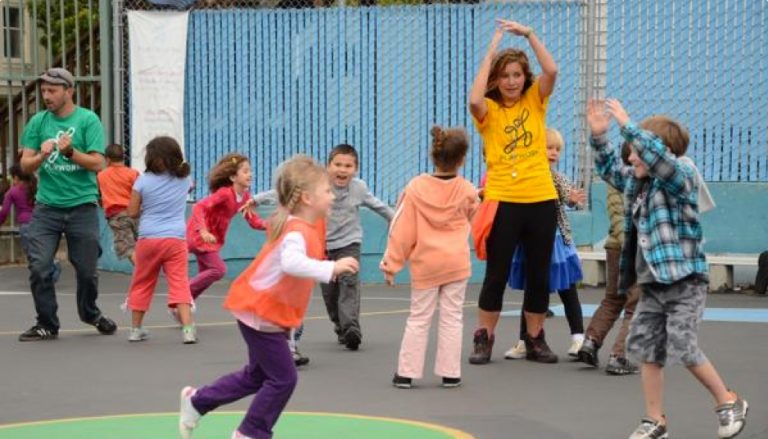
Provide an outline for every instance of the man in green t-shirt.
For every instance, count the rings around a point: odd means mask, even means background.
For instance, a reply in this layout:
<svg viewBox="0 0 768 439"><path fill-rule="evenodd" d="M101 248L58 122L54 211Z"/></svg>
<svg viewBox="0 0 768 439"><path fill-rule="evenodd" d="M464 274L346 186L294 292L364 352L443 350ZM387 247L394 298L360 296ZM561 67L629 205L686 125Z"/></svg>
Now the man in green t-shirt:
<svg viewBox="0 0 768 439"><path fill-rule="evenodd" d="M21 165L25 172L38 172L39 180L35 206L29 229L29 263L31 288L37 314L37 324L19 336L20 341L48 340L57 338L60 325L57 314L57 303L53 278L55 253L62 234L67 238L68 256L76 272L78 313L82 321L95 327L101 334L112 334L118 329L114 322L103 315L96 304L98 293L97 261L101 251L99 243L99 223L97 209L99 193L95 174L103 168L105 143L103 127L96 113L73 104L74 76L64 68L51 68L40 76L40 88L47 110L36 113L25 126L21 141L23 151Z"/></svg>

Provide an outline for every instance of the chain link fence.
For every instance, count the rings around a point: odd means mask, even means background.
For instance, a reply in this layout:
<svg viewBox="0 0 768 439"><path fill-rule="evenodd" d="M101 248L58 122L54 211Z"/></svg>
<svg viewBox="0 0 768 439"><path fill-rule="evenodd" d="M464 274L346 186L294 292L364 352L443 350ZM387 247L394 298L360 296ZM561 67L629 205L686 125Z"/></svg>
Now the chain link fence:
<svg viewBox="0 0 768 439"><path fill-rule="evenodd" d="M547 124L562 131L567 144L559 168L587 189L592 179L592 160L582 116L586 98L619 97L637 120L662 112L680 120L691 132L690 153L709 181L768 181L768 17L768 1L699 2L695 0L611 2L604 0L532 0L501 2L336 1L331 3L319 0L205 1L164 0L164 7L138 0L123 0L115 12L120 47L117 66L121 85L122 141L129 139L126 19L126 10L174 10L178 7L191 9L188 40L185 147L197 181L197 197L205 195L205 177L216 159L230 150L249 155L256 170L256 190L268 188L275 165L296 152L309 153L322 162L335 143L353 143L361 153L360 174L378 196L392 204L403 186L413 175L428 170L429 127L433 124L466 126L474 146L463 172L476 183L483 171L480 142L466 109L467 92L491 36L495 17L510 17L534 27L560 66L557 88L551 100ZM503 44L521 47L534 59L524 40L507 39Z"/></svg>
<svg viewBox="0 0 768 439"><path fill-rule="evenodd" d="M484 169L480 141L466 109L467 93L495 27L495 17L512 17L533 27L561 66L556 93L550 102L549 125L560 129L568 144L559 167L574 180L583 182L587 173L580 151L585 139L582 112L587 94L586 69L586 1L532 1L508 3L458 4L393 3L372 7L328 5L321 7L292 0L279 2L195 2L191 6L186 62L185 149L196 179L197 197L206 195L205 179L210 168L224 153L236 151L249 155L254 166L256 190L268 189L275 166L297 152L307 153L324 163L330 149L338 143L352 143L360 153L360 175L383 200L393 204L410 177L432 169L428 157L431 125L466 126L474 145L464 170L465 177L477 183ZM121 5L122 63L118 68L122 79L122 97L123 143L129 144L128 51L126 16L128 10L174 10L169 6L153 6L147 1L126 1ZM503 45L521 47L534 60L526 40L508 38Z"/></svg>

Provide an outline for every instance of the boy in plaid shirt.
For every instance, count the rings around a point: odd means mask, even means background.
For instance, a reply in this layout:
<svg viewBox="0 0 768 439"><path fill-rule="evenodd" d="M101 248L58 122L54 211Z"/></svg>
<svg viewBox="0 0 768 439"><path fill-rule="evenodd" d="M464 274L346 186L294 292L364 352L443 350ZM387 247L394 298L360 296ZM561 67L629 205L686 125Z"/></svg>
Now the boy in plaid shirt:
<svg viewBox="0 0 768 439"><path fill-rule="evenodd" d="M699 220L699 210L712 204L700 175L691 160L685 156L689 139L687 130L677 122L664 116L653 116L635 125L618 101L590 102L587 112L587 120L591 130L591 144L596 153L595 162L597 171L606 182L625 194L625 243L621 258L621 290L624 294L636 282L642 291L627 341L627 353L640 363L646 415L629 439L662 439L668 436L662 405L663 389L663 367L667 364L681 363L706 387L716 401L716 411L719 421L719 438L733 438L741 432L745 423L748 407L747 402L728 389L714 367L697 345L697 329L704 311L708 284L708 269L702 245L702 230ZM624 167L618 154L607 141L606 133L612 118L619 124L623 139L631 144L630 168Z"/></svg>

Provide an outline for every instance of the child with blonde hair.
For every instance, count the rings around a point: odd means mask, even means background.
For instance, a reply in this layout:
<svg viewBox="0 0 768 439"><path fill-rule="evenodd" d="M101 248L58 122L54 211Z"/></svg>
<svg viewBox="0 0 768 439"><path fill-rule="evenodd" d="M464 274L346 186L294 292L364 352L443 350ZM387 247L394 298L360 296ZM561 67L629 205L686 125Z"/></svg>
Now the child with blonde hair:
<svg viewBox="0 0 768 439"><path fill-rule="evenodd" d="M412 281L411 310L406 326L399 355L398 368L393 380L395 387L410 388L413 380L422 378L425 356L432 316L439 305L440 312L437 354L434 372L442 378L442 387L458 387L461 383L461 359L464 299L471 268L469 244L470 222L478 204L477 189L457 173L464 163L469 141L466 131L461 128L444 129L437 126L432 129L433 140L431 154L436 169L433 174L423 174L410 181L403 192L391 225L387 247L380 265L388 283L392 286L395 276L409 261Z"/></svg>
<svg viewBox="0 0 768 439"><path fill-rule="evenodd" d="M283 167L277 180L276 189L280 206L269 220L268 240L253 262L232 284L224 305L237 319L239 329L247 346L249 362L243 369L221 377L213 383L198 389L186 387L182 390L179 426L182 439L189 439L202 416L222 405L236 401L249 395L256 395L242 422L232 435L233 439L272 438L272 429L290 398L297 383L296 367L287 340L290 331L300 326L307 310L313 286L317 282L328 282L341 275L358 272L358 262L352 257L331 261L323 261L323 237L316 224L328 214L334 198L326 170L307 156L299 155L288 161Z"/></svg>

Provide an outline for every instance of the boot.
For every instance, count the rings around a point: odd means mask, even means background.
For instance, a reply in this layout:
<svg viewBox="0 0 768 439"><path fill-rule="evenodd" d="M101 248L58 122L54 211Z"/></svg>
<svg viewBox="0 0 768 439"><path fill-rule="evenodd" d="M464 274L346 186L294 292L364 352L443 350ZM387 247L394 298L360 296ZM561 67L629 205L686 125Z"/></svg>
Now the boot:
<svg viewBox="0 0 768 439"><path fill-rule="evenodd" d="M469 358L470 364L480 365L489 363L491 358L492 350L495 339L495 335L488 335L488 331L483 328L475 330L474 337L474 346L473 351Z"/></svg>
<svg viewBox="0 0 768 439"><path fill-rule="evenodd" d="M526 359L530 361L542 363L557 363L558 359L557 355L553 353L547 344L545 338L544 330L542 329L537 337L533 338L527 332L525 336L526 351L527 349Z"/></svg>

